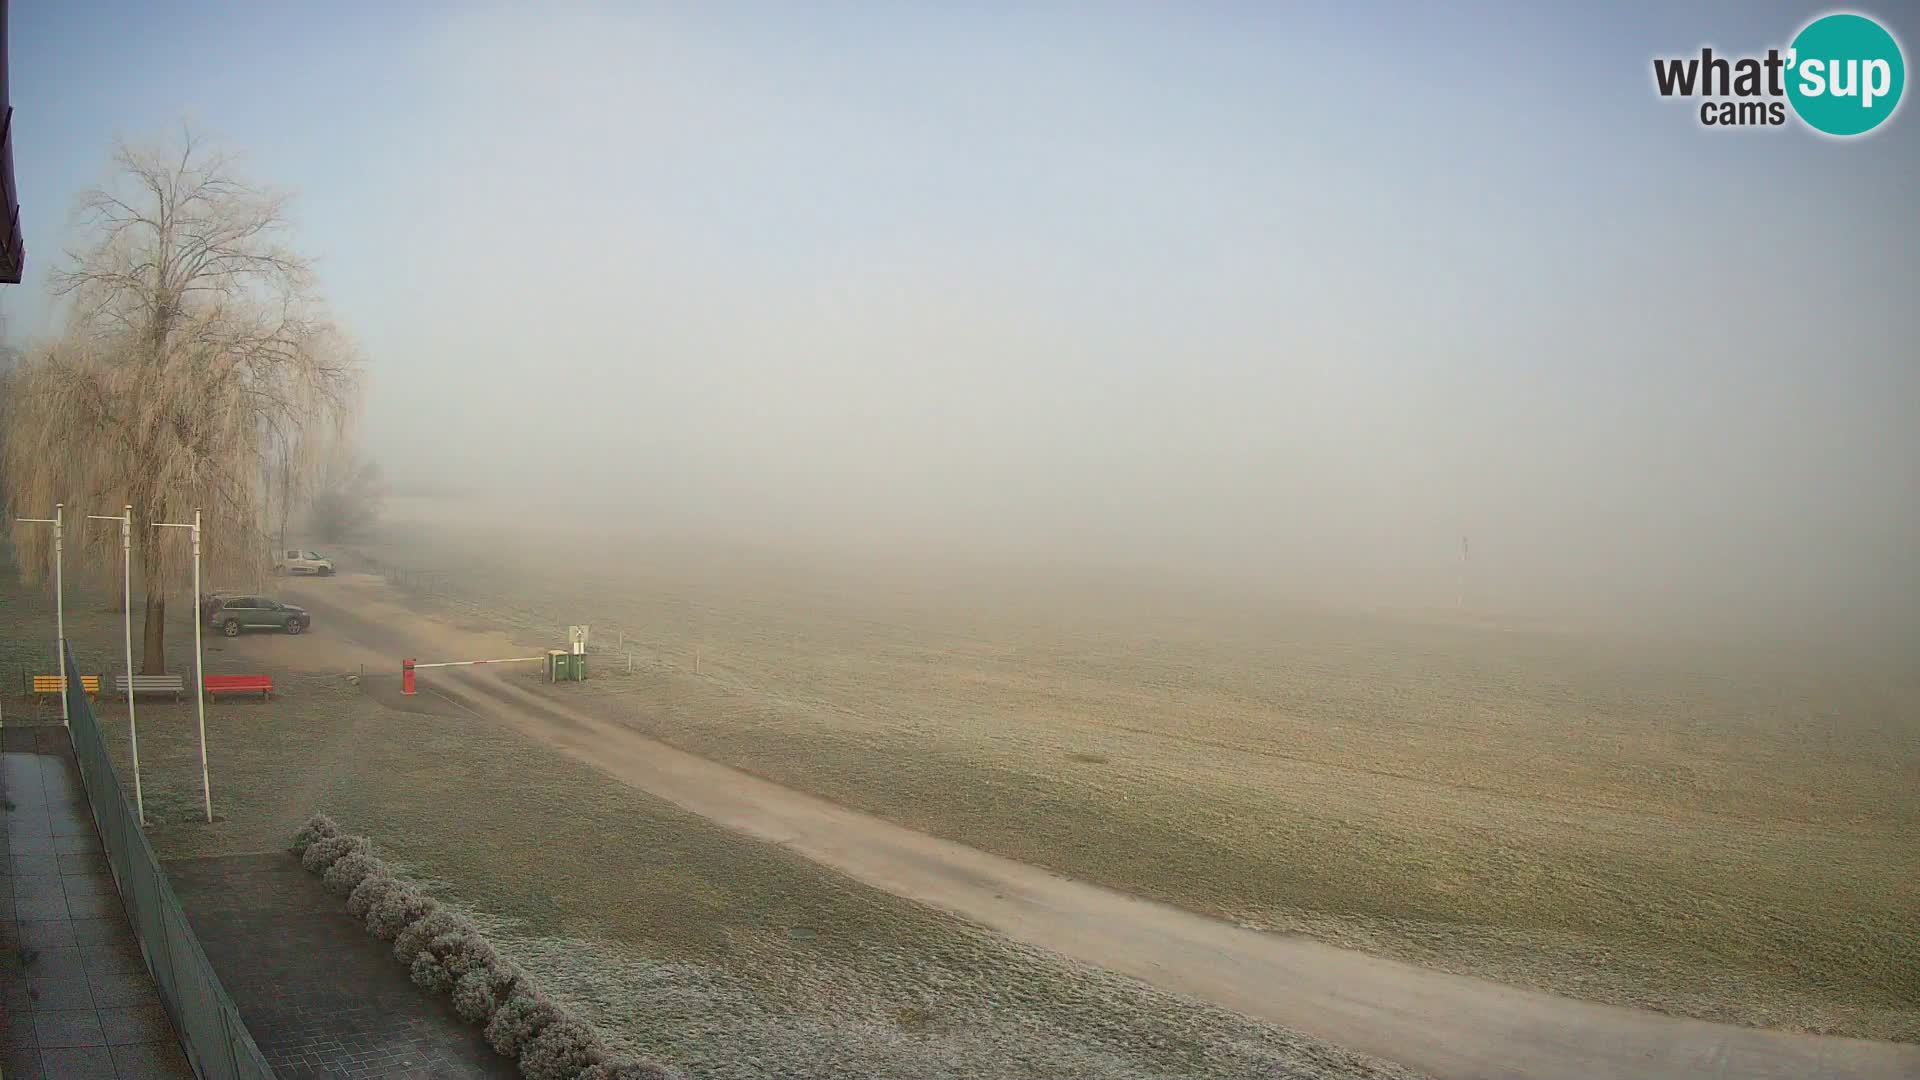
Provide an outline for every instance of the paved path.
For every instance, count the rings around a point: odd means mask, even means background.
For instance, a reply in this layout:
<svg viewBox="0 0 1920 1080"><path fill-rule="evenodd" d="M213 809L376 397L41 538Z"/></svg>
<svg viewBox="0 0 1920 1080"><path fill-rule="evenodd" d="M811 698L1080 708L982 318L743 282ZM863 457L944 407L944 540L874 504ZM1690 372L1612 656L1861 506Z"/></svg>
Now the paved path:
<svg viewBox="0 0 1920 1080"><path fill-rule="evenodd" d="M513 1063L492 1051L475 1028L456 1017L445 999L414 986L386 943L374 937L291 854L273 853L168 861L164 868L215 971L239 1007L243 1021L280 1080L316 1078L391 1078L395 1080L453 1080L518 1077Z"/></svg>
<svg viewBox="0 0 1920 1080"><path fill-rule="evenodd" d="M632 785L747 835L774 842L868 884L945 910L1032 944L1450 1080L1920 1080L1920 1047L1743 1028L1581 1001L1338 949L1312 940L1254 931L1075 880L896 825L670 747L568 702L565 693L495 677L484 668L436 671L432 693L389 702L406 708L456 708L515 728ZM316 615L316 633L297 639L309 664L373 662L376 670L403 656L466 658L515 655L501 635L472 632L408 612L381 595L377 581L349 575L290 587ZM370 692L383 693L393 680L369 681Z"/></svg>
<svg viewBox="0 0 1920 1080"><path fill-rule="evenodd" d="M8 726L0 734L0 801L7 831L0 841L0 983L4 983L4 1033L0 1035L0 1074L7 1080L192 1080L192 1075L154 986L107 866L65 728Z"/></svg>

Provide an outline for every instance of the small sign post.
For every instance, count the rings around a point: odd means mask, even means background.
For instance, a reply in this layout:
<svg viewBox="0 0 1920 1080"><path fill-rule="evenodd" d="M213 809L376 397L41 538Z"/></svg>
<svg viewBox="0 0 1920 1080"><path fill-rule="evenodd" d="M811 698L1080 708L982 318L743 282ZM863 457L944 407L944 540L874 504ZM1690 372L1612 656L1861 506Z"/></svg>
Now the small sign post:
<svg viewBox="0 0 1920 1080"><path fill-rule="evenodd" d="M568 633L572 654L581 655L585 653L589 637L589 626L584 624L569 626Z"/></svg>

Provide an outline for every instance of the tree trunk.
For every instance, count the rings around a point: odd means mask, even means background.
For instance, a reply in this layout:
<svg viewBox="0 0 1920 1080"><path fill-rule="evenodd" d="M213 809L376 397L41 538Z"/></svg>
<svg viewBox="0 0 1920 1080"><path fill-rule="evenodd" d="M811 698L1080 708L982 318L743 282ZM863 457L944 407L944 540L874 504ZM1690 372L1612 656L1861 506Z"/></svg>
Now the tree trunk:
<svg viewBox="0 0 1920 1080"><path fill-rule="evenodd" d="M284 552L286 541L286 535L291 506L293 487L291 453L290 448L283 443L282 450L282 493L279 535L279 545Z"/></svg>
<svg viewBox="0 0 1920 1080"><path fill-rule="evenodd" d="M164 593L150 586L146 596L143 644L143 661L142 674L153 675L165 674L164 634L166 601Z"/></svg>
<svg viewBox="0 0 1920 1080"><path fill-rule="evenodd" d="M166 674L165 632L166 590L158 529L149 526L134 537L134 554L145 591L142 674ZM143 505L152 505L144 493L135 493ZM197 618L198 598L194 598L193 603Z"/></svg>

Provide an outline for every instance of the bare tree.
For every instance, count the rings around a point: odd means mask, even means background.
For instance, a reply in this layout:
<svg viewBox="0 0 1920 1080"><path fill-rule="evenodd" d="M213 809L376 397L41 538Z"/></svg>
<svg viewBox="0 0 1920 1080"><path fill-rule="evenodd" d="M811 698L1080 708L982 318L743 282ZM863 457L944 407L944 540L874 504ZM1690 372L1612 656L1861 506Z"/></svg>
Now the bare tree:
<svg viewBox="0 0 1920 1080"><path fill-rule="evenodd" d="M236 156L184 129L168 142L116 148L113 181L82 196L75 219L83 243L54 276L55 292L71 300L66 331L59 341L30 355L11 382L0 471L16 504L114 508L130 502L136 514L135 555L146 590L144 671L163 673L166 590L182 581L191 555L184 533L143 527L145 522L188 520L196 506L204 511L203 562L214 579L258 580L264 575L269 540L263 465L304 431L340 429L356 402L358 366L352 349L316 295L308 262L285 245L287 197L250 185L240 177ZM17 534L23 572L32 577L44 564L45 530ZM286 468L307 467L296 454Z"/></svg>
<svg viewBox="0 0 1920 1080"><path fill-rule="evenodd" d="M274 547L287 547L287 532L296 509L317 499L334 471L333 462L351 443L350 433L344 426L287 428L275 425L270 427L267 453L261 463L261 475L268 526L276 537Z"/></svg>
<svg viewBox="0 0 1920 1080"><path fill-rule="evenodd" d="M309 510L309 523L325 541L334 542L352 539L362 535L378 518L384 501L385 491L378 465L343 447L341 451L332 456L314 484L314 494Z"/></svg>

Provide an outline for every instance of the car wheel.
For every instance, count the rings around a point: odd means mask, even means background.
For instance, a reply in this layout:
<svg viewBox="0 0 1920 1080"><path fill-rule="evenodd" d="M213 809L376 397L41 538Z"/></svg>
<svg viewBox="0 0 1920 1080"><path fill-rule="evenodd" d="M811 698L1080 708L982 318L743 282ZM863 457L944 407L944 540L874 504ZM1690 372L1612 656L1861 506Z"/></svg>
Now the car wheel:
<svg viewBox="0 0 1920 1080"><path fill-rule="evenodd" d="M286 632L290 635L298 635L305 629L304 624L298 620L290 620L286 625Z"/></svg>
<svg viewBox="0 0 1920 1080"><path fill-rule="evenodd" d="M237 637L241 630L241 624L238 620L232 619L228 619L223 624L222 629L225 636L230 637Z"/></svg>
<svg viewBox="0 0 1920 1080"><path fill-rule="evenodd" d="M319 572L319 576L332 576L335 572L332 567L322 567Z"/></svg>

